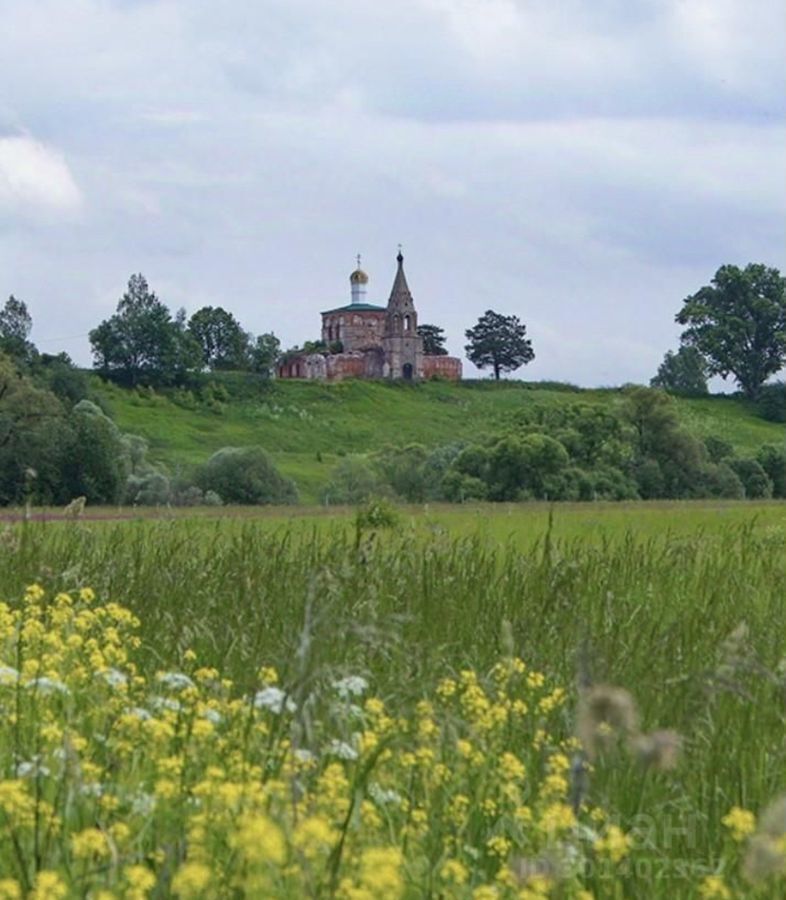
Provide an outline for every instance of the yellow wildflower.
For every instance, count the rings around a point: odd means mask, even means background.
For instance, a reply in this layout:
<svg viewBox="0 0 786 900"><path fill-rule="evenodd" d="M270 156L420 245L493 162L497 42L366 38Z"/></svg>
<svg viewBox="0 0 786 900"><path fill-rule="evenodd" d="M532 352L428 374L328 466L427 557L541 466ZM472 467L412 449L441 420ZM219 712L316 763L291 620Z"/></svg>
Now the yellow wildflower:
<svg viewBox="0 0 786 900"><path fill-rule="evenodd" d="M618 863L626 856L630 848L631 839L617 826L613 825L609 825L606 830L604 836L596 840L593 846L595 851L600 855L605 856L610 859L613 863Z"/></svg>
<svg viewBox="0 0 786 900"><path fill-rule="evenodd" d="M722 877L718 875L709 875L701 883L699 887L699 896L704 900L731 900L732 894Z"/></svg>
<svg viewBox="0 0 786 900"><path fill-rule="evenodd" d="M22 892L18 882L14 879L8 878L2 878L0 881L0 900L21 900L22 896Z"/></svg>
<svg viewBox="0 0 786 900"><path fill-rule="evenodd" d="M28 894L28 900L61 900L68 895L68 889L58 874L52 871L42 870L37 873L32 891Z"/></svg>
<svg viewBox="0 0 786 900"><path fill-rule="evenodd" d="M722 823L731 833L732 838L737 842L741 842L755 831L756 823L755 815L750 811L740 807L734 806L721 820Z"/></svg>
<svg viewBox="0 0 786 900"><path fill-rule="evenodd" d="M208 866L199 862L186 862L180 867L172 881L172 890L175 895L184 899L200 897L211 882L211 872Z"/></svg>
<svg viewBox="0 0 786 900"><path fill-rule="evenodd" d="M440 868L440 878L450 884L459 886L464 884L468 881L469 873L466 867L463 863L455 859L449 859Z"/></svg>
<svg viewBox="0 0 786 900"><path fill-rule="evenodd" d="M110 856L110 849L105 835L99 828L88 828L73 835L71 839L72 852L76 859L104 858Z"/></svg>

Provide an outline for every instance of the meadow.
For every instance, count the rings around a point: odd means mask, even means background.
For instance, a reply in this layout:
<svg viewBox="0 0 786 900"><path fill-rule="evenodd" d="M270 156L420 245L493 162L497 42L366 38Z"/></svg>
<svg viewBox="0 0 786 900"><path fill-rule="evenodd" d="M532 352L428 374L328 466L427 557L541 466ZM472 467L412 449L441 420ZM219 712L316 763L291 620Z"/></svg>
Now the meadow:
<svg viewBox="0 0 786 900"><path fill-rule="evenodd" d="M188 897L259 896L518 898L555 897L780 897L786 888L785 803L786 632L782 628L786 577L786 507L782 504L663 504L403 510L394 524L359 521L355 514L204 516L8 524L0 537L0 694L2 717L0 793L0 897Z"/></svg>

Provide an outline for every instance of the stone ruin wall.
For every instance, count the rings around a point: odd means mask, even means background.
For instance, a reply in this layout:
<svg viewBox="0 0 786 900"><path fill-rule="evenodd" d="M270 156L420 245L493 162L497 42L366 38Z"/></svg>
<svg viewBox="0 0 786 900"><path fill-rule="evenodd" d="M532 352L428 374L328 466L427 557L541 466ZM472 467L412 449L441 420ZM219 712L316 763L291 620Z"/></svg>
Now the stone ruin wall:
<svg viewBox="0 0 786 900"><path fill-rule="evenodd" d="M380 346L384 335L386 312L382 311L364 311L356 312L343 311L335 313L323 314L321 339L328 345L340 339L345 351L363 350L370 347Z"/></svg>
<svg viewBox="0 0 786 900"><path fill-rule="evenodd" d="M437 377L442 379L458 381L462 379L462 361L458 358L441 355L424 355L422 358L422 369L424 379Z"/></svg>

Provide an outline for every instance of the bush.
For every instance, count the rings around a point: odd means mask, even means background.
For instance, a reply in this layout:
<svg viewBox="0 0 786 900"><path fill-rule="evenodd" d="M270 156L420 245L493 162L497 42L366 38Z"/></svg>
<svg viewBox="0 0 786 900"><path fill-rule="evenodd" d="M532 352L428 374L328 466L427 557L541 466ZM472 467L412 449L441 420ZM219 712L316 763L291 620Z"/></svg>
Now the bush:
<svg viewBox="0 0 786 900"><path fill-rule="evenodd" d="M204 492L213 491L226 503L251 504L288 504L296 502L297 494L294 482L280 475L268 455L260 446L241 448L223 448L213 455L197 472L195 482Z"/></svg>
<svg viewBox="0 0 786 900"><path fill-rule="evenodd" d="M761 389L757 403L757 409L760 416L768 421L779 422L786 422L786 382L776 382L778 383L764 385Z"/></svg>
<svg viewBox="0 0 786 900"><path fill-rule="evenodd" d="M714 463L710 462L701 467L696 485L697 496L730 499L742 499L745 495L745 490L742 482L736 473L727 462Z"/></svg>
<svg viewBox="0 0 786 900"><path fill-rule="evenodd" d="M170 503L172 493L169 479L161 472L152 470L142 475L133 474L129 476L126 487L126 502L136 506L163 506Z"/></svg>
<svg viewBox="0 0 786 900"><path fill-rule="evenodd" d="M486 500L488 495L488 489L484 481L472 475L465 474L455 469L450 469L444 477L442 483L442 490L444 498L450 502L461 503L473 500Z"/></svg>
<svg viewBox="0 0 786 900"><path fill-rule="evenodd" d="M704 445L710 460L713 463L719 463L735 455L734 448L732 444L714 435L709 435L704 440Z"/></svg>
<svg viewBox="0 0 786 900"><path fill-rule="evenodd" d="M730 460L729 465L739 478L744 488L746 498L751 499L771 498L773 491L773 483L760 463L754 459L745 458Z"/></svg>
<svg viewBox="0 0 786 900"><path fill-rule="evenodd" d="M400 515L398 511L389 501L382 499L374 499L358 510L355 519L356 528L358 532L365 530L375 530L383 528L394 529L400 524Z"/></svg>
<svg viewBox="0 0 786 900"><path fill-rule="evenodd" d="M763 445L758 452L756 459L768 475L773 485L772 496L776 498L786 498L786 447L781 447L774 445Z"/></svg>
<svg viewBox="0 0 786 900"><path fill-rule="evenodd" d="M650 458L645 458L636 465L634 475L640 496L644 499L655 499L663 496L665 491L665 480L660 466L657 460Z"/></svg>
<svg viewBox="0 0 786 900"><path fill-rule="evenodd" d="M333 469L330 480L323 488L321 492L322 502L326 505L354 505L366 502L372 497L381 494L382 487L377 476L365 460L357 456L349 456L344 459Z"/></svg>
<svg viewBox="0 0 786 900"><path fill-rule="evenodd" d="M64 481L72 497L84 495L90 503L96 504L121 502L131 468L128 449L118 428L96 405L83 399L74 407L71 422L73 433L73 444L67 455L64 471Z"/></svg>
<svg viewBox="0 0 786 900"><path fill-rule="evenodd" d="M384 478L393 490L395 494L412 503L419 503L425 501L428 491L427 474L425 470L425 463L428 457L427 451L420 445L414 444L401 449L390 449L380 452L377 456L375 461Z"/></svg>

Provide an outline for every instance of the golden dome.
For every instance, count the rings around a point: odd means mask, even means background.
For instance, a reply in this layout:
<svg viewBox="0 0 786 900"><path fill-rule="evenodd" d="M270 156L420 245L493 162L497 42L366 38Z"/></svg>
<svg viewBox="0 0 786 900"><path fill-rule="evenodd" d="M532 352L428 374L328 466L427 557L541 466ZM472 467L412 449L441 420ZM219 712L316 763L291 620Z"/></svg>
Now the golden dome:
<svg viewBox="0 0 786 900"><path fill-rule="evenodd" d="M350 274L350 282L353 284L367 284L369 280L368 276L363 270L358 268Z"/></svg>

